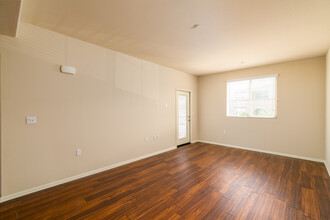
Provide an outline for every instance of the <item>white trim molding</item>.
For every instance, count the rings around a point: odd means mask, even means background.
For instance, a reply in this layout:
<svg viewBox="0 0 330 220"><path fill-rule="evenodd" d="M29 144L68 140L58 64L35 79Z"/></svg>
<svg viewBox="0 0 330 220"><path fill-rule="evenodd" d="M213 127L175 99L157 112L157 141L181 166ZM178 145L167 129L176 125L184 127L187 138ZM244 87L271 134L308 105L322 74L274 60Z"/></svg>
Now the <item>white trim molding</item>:
<svg viewBox="0 0 330 220"><path fill-rule="evenodd" d="M300 159L307 160L311 161L324 163L325 166L328 172L328 175L330 175L330 168L328 164L327 164L325 160L316 158L307 157L296 155L284 153L276 152L267 150L263 150L254 148L245 147L234 145L226 144L215 142L208 141L202 140L195 140L194 143L199 142L204 143L217 145L227 147L241 149L258 152L265 153L282 156L294 158Z"/></svg>
<svg viewBox="0 0 330 220"><path fill-rule="evenodd" d="M258 76L250 77L242 78L234 79L226 80L226 82L232 82L246 80L259 79L263 78L274 77L276 78L280 75L277 73L275 74L262 75Z"/></svg>
<svg viewBox="0 0 330 220"><path fill-rule="evenodd" d="M111 169L124 165L143 159L163 153L169 151L176 149L178 147L174 146L176 147L171 147L166 149L155 152L135 158L131 159L125 161L110 165L105 167L90 171L70 177L53 182L39 186L22 191L11 194L6 196L0 197L0 203L7 201L27 195L36 192L52 187L65 183L85 177L98 173Z"/></svg>
<svg viewBox="0 0 330 220"><path fill-rule="evenodd" d="M263 150L255 148L246 147L234 145L220 143L216 142L213 142L201 140L199 142L211 144L223 146L233 148L241 149L258 152L272 154L276 155L289 157L306 160L318 162L320 162L324 163L325 161L325 160L314 158L307 157L290 154L277 152L267 150Z"/></svg>
<svg viewBox="0 0 330 220"><path fill-rule="evenodd" d="M77 175L63 179L53 182L36 187L8 195L6 196L0 197L0 203L8 201L14 199L36 192L49 188L65 183L85 177L98 173L111 169L127 164L143 159L163 153L169 151L176 149L176 146L162 150L145 155L135 158L114 164L105 167L90 171ZM330 175L330 166L325 160L295 155L264 150L233 145L225 144L220 143L201 140L195 140L190 143L196 143L198 142L211 144L228 147L247 150L265 153L295 158L307 160L324 163L329 175Z"/></svg>

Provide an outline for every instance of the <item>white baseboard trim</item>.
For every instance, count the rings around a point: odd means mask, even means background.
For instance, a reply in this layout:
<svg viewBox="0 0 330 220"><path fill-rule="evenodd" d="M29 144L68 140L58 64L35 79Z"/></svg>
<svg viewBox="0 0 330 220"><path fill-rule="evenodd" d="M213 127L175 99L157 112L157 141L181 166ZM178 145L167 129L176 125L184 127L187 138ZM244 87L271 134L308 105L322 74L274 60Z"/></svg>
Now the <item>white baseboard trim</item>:
<svg viewBox="0 0 330 220"><path fill-rule="evenodd" d="M121 162L107 166L105 167L90 171L77 175L63 179L53 182L36 187L32 188L26 190L11 194L6 196L0 197L0 203L14 199L20 197L39 191L52 187L65 183L85 177L101 172L121 166L127 164L143 159L159 154L172 150L176 149L178 147L174 146L176 147L171 147L166 149L155 152L135 158Z"/></svg>
<svg viewBox="0 0 330 220"><path fill-rule="evenodd" d="M227 147L242 149L252 151L266 153L271 154L288 157L300 159L307 160L311 161L324 163L325 166L327 170L329 177L330 175L330 167L326 160L314 158L301 156L291 154L276 152L272 151L264 150L253 148L245 147L234 145L220 143L216 142L212 142L203 140L197 140L193 143L199 142L211 144L224 146Z"/></svg>
<svg viewBox="0 0 330 220"><path fill-rule="evenodd" d="M290 154L277 152L267 150L263 150L254 148L245 147L234 145L220 143L207 141L203 140L199 140L198 142L206 143L210 144L219 145L227 147L242 149L252 151L265 153L272 154L276 155L289 157L294 158L306 160L317 162L325 163L325 160L321 159L307 157Z"/></svg>

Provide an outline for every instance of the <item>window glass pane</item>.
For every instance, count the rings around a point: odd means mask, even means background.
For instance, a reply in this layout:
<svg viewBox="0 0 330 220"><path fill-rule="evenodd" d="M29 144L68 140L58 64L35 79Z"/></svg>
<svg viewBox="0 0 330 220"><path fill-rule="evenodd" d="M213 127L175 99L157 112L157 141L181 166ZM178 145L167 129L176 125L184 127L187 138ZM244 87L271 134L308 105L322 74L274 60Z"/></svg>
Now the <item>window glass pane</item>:
<svg viewBox="0 0 330 220"><path fill-rule="evenodd" d="M178 118L179 122L179 139L186 138L187 136L187 96L181 95L178 96L179 116Z"/></svg>
<svg viewBox="0 0 330 220"><path fill-rule="evenodd" d="M244 80L242 81L229 82L228 85L228 114L231 116L238 116L245 117L249 116L249 84L250 84L249 80Z"/></svg>
<svg viewBox="0 0 330 220"><path fill-rule="evenodd" d="M276 117L276 79L275 75L270 77L258 78L254 79L242 80L227 82L227 116L244 117Z"/></svg>
<svg viewBox="0 0 330 220"><path fill-rule="evenodd" d="M251 115L254 117L274 117L275 115L275 79L276 78L273 77L269 78L264 78L251 80L251 93L252 97L251 104Z"/></svg>

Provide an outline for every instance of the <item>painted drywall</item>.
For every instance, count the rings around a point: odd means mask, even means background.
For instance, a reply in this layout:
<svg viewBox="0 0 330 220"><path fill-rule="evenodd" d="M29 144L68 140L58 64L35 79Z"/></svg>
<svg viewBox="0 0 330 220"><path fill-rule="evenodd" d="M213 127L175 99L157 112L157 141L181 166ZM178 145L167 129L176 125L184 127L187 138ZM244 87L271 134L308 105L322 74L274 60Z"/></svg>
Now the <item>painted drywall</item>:
<svg viewBox="0 0 330 220"><path fill-rule="evenodd" d="M307 157L318 159L325 159L325 67L325 56L315 58L266 66L199 77L199 135L201 140L258 149ZM277 92L278 96L277 115L277 119L236 118L232 117L226 117L226 81L236 79L265 75L279 73Z"/></svg>
<svg viewBox="0 0 330 220"><path fill-rule="evenodd" d="M329 168L330 162L330 47L326 55L326 159L326 163L328 170L329 174L330 172Z"/></svg>
<svg viewBox="0 0 330 220"><path fill-rule="evenodd" d="M1 73L1 137L2 152L1 156L2 196L8 195L107 166L172 147L176 145L175 124L175 96L176 88L189 90L192 94L192 140L198 139L197 130L197 95L198 83L196 77L188 74L122 54L31 25L21 23L17 39L0 35ZM77 75L60 74L59 68L61 64L75 66ZM37 124L28 126L25 122L25 116L37 116ZM82 155L78 157L74 155L77 148L82 148ZM159 140L152 140L155 135L160 135ZM145 137L149 137L149 141L145 143Z"/></svg>

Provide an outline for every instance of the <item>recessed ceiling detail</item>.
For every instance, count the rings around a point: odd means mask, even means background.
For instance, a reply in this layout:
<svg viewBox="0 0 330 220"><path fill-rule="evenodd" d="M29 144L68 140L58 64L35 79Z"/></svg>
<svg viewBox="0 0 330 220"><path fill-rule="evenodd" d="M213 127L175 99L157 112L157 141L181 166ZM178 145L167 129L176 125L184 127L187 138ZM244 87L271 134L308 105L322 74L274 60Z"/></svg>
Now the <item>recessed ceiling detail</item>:
<svg viewBox="0 0 330 220"><path fill-rule="evenodd" d="M22 21L111 49L186 72L198 75L213 73L299 59L316 56L324 55L330 45L330 0L323 0L304 1L298 0L249 0L215 0L195 1L193 5L190 0L171 0L167 1L155 0L92 0L55 0L23 0ZM204 26L196 31L191 30L192 25L197 21ZM241 63L240 57L244 57L244 64Z"/></svg>
<svg viewBox="0 0 330 220"><path fill-rule="evenodd" d="M191 27L195 29L196 29L200 27L200 25L198 24L196 24Z"/></svg>
<svg viewBox="0 0 330 220"><path fill-rule="evenodd" d="M7 36L16 37L17 31L18 29L19 19L21 8L21 0L0 0L0 34L7 35Z"/></svg>

